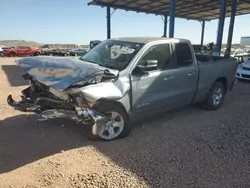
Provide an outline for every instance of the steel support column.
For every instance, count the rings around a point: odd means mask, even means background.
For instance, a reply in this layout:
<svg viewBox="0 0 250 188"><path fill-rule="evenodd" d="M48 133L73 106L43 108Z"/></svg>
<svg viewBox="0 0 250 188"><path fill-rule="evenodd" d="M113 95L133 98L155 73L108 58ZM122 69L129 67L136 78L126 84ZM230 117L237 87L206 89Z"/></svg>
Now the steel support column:
<svg viewBox="0 0 250 188"><path fill-rule="evenodd" d="M202 23L202 27L201 38L201 50L203 50L204 39L205 25L205 21L200 22Z"/></svg>
<svg viewBox="0 0 250 188"><path fill-rule="evenodd" d="M175 18L175 0L170 0L170 12L169 27L169 38L174 38L174 34Z"/></svg>
<svg viewBox="0 0 250 188"><path fill-rule="evenodd" d="M111 37L111 15L110 8L108 5L106 13L107 23L107 39L110 39Z"/></svg>
<svg viewBox="0 0 250 188"><path fill-rule="evenodd" d="M225 52L225 57L230 57L231 50L232 40L234 27L235 17L237 6L237 0L232 0L231 9L231 13L230 22L228 34L227 45L226 54Z"/></svg>
<svg viewBox="0 0 250 188"><path fill-rule="evenodd" d="M163 37L166 37L167 35L167 21L168 17L166 14L164 17L164 26Z"/></svg>
<svg viewBox="0 0 250 188"><path fill-rule="evenodd" d="M216 55L220 56L222 43L223 36L224 24L225 20L226 8L226 3L227 5L226 1L228 0L220 0L220 14L218 26L217 38L216 42L215 51Z"/></svg>

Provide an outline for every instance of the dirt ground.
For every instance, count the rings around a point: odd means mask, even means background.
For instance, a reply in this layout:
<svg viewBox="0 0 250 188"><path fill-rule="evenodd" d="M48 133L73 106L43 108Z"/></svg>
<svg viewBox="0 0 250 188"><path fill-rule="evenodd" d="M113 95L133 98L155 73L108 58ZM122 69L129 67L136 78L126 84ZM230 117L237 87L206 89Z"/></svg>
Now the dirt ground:
<svg viewBox="0 0 250 188"><path fill-rule="evenodd" d="M200 187L224 188L235 187L239 188L250 187L250 117L249 113L250 105L250 83L237 83L233 92L228 93L222 108L216 112L203 110L192 106L174 110L146 120L135 125L133 130L129 137L111 142L91 142L86 139L86 126L66 120L37 123L34 115L30 114L19 113L11 109L6 103L6 97L11 93L16 99L27 83L20 77L22 72L14 63L14 59L1 57L0 62L0 180L0 188L76 188L94 187L112 188L119 187L137 188L144 187L181 188Z"/></svg>

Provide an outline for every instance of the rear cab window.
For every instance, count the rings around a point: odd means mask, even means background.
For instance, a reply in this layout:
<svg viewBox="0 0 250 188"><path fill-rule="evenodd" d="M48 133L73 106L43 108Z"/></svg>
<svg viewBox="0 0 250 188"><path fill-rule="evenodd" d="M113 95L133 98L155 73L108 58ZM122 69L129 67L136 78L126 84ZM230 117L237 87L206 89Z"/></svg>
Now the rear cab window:
<svg viewBox="0 0 250 188"><path fill-rule="evenodd" d="M27 50L31 48L27 46L26 46L18 46L18 49L23 50Z"/></svg>
<svg viewBox="0 0 250 188"><path fill-rule="evenodd" d="M179 43L174 43L174 49L176 57L176 63L177 67L187 67L192 65L193 63L193 58L191 49L189 44L187 43L181 42Z"/></svg>

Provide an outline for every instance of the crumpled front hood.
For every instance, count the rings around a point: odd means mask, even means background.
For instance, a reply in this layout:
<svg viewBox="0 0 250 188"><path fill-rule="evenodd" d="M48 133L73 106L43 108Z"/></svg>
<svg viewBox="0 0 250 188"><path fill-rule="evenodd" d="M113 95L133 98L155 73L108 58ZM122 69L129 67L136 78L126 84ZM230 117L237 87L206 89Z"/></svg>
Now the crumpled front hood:
<svg viewBox="0 0 250 188"><path fill-rule="evenodd" d="M91 63L85 61L68 58L62 57L39 56L37 57L26 57L18 61L17 60L17 65L22 67L28 74L38 81L48 86L50 86L56 89L63 90L67 88L71 85L95 73L106 70L107 68ZM108 69L110 72L111 70L114 75L118 75L118 71Z"/></svg>

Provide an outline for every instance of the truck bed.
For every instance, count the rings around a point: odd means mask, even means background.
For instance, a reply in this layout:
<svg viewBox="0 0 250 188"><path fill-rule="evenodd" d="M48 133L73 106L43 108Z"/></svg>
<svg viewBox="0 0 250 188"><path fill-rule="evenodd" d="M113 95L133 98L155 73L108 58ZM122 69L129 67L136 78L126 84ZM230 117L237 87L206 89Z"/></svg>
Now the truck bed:
<svg viewBox="0 0 250 188"><path fill-rule="evenodd" d="M204 100L212 85L218 78L224 80L227 88L225 89L229 89L232 83L234 82L235 78L234 74L236 70L238 64L235 58L228 58L215 56L203 55L196 55L196 57L199 67L199 78L197 92L194 102Z"/></svg>

